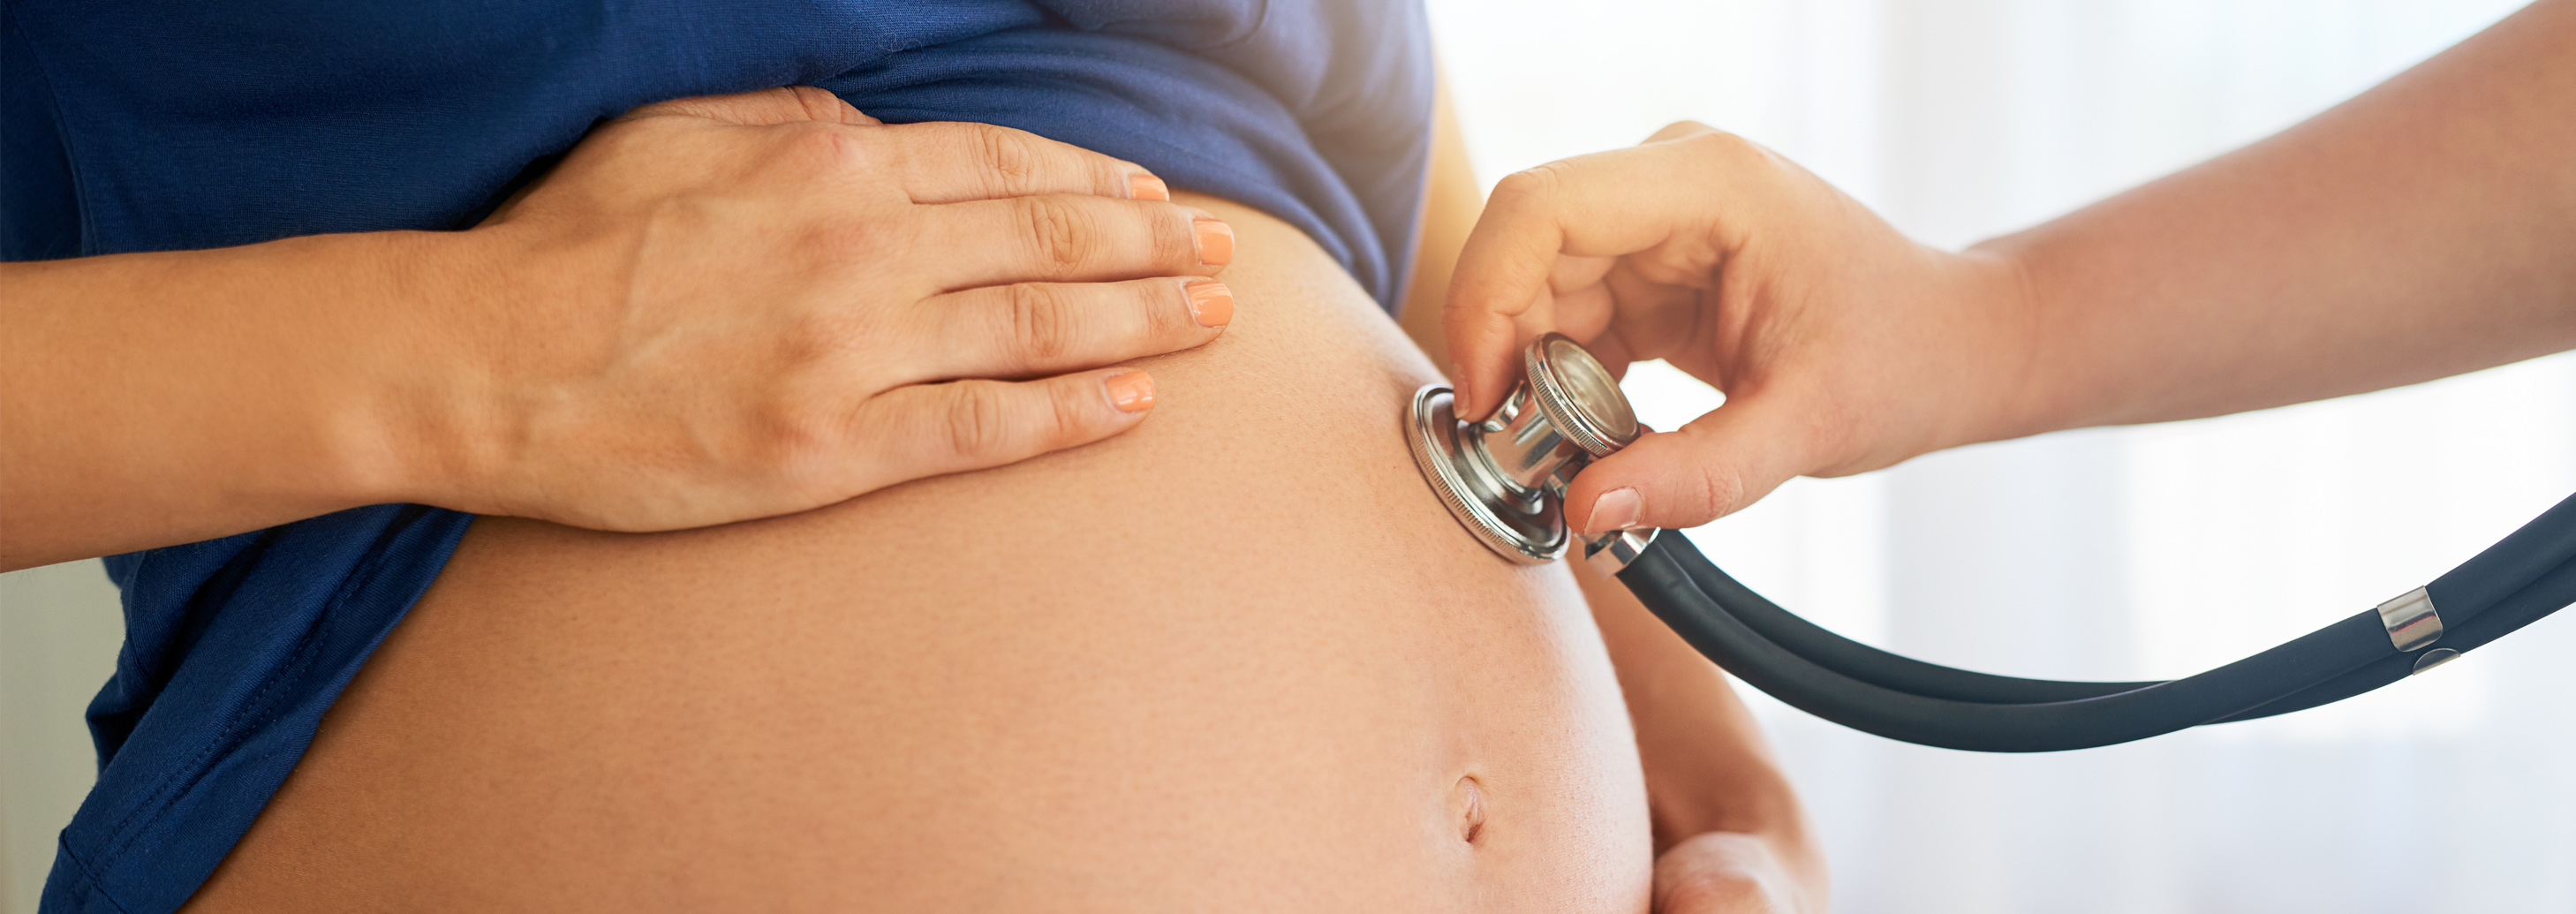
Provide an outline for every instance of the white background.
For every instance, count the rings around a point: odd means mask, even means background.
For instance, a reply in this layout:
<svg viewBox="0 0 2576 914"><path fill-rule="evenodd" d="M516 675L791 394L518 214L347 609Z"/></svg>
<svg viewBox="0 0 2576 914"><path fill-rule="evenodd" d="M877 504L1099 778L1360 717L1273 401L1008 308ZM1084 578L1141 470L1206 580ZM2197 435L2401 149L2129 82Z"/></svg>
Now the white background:
<svg viewBox="0 0 2576 914"><path fill-rule="evenodd" d="M2071 433L1953 451L1859 478L1796 481L1758 506L1694 534L1713 559L1768 595L1846 633L1928 659L2017 675L2109 679L2173 677L2225 662L2356 612L2423 583L2576 490L2576 358L2563 355L2418 387L2200 422ZM1716 0L1561 3L1530 0L1432 0L1433 24L1481 178L1638 139L1682 117L1742 133L1807 165L1923 240L1952 248L2019 228L2284 127L2354 94L2502 17L2516 5L2492 0L2098 0ZM2576 612L2553 617L2436 672L2330 708L2081 753L1994 757L1905 746L1839 728L1755 697L1825 837L1842 913L2007 914L2014 912L2576 912ZM1656 363L1627 384L1650 423L1671 428L1720 402L1714 392Z"/></svg>
<svg viewBox="0 0 2576 914"><path fill-rule="evenodd" d="M2267 646L2419 585L2576 488L2576 360L2561 356L2405 390L2203 422L2065 434L1938 455L1862 478L1795 482L1759 506L1696 534L1714 559L1776 598L1844 632L1929 659L2024 675L2117 679L2184 674ZM1801 161L1928 242L1954 246L2022 226L2302 119L2486 25L2513 5L2492 0L2103 0L2099 2L1699 0L1568 3L1531 0L1432 0L1440 44L1482 176L1637 140L1674 118L1694 118L1748 135ZM2042 912L2576 912L2576 612L2552 618L2433 674L2327 709L2090 752L1986 757L1892 744L1813 720L1756 697L1833 854L1840 912ZM0 576L0 911L28 911L92 763L78 712L110 668L119 637L112 593L94 562ZM1717 402L1705 388L1649 365L1629 384L1651 423L1675 425Z"/></svg>

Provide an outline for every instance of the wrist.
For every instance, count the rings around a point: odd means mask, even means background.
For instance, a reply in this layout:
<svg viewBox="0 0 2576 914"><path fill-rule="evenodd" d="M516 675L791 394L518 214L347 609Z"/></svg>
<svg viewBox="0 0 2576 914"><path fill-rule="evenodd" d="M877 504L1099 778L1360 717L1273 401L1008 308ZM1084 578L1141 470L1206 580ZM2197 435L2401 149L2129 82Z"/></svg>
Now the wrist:
<svg viewBox="0 0 2576 914"><path fill-rule="evenodd" d="M388 232L365 236L383 269L374 272L381 285L366 296L375 326L362 367L364 404L348 412L361 418L342 437L343 464L367 503L419 503L470 511L490 510L485 493L499 436L498 353L513 333L506 323L515 276L506 246L484 229L456 232Z"/></svg>
<svg viewBox="0 0 2576 914"><path fill-rule="evenodd" d="M2009 401L2008 420L1983 441L2064 430L2172 418L2167 384L2159 383L2176 375L2174 366L2212 343L2165 332L2170 326L2120 299L2139 290L2137 282L2117 275L2129 269L2099 262L2112 254L2097 244L2088 252L2050 226L1985 241L1970 249L1970 255L1989 259L2010 272L2012 288L1996 298L2014 326L2021 367Z"/></svg>
<svg viewBox="0 0 2576 914"><path fill-rule="evenodd" d="M1981 373L1987 387L1974 401L1988 405L1947 447L2021 437L2073 427L2082 411L2052 358L2062 353L2061 331L2039 290L2027 248L2004 238L1976 244L1959 255L1964 267L1963 293L1993 341L1994 362Z"/></svg>

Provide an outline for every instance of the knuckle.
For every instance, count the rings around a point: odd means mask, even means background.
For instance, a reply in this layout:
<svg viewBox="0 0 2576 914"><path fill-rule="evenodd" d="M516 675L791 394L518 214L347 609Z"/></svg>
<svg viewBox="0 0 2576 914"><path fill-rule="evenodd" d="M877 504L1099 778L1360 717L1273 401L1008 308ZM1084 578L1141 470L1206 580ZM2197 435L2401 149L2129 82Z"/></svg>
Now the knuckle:
<svg viewBox="0 0 2576 914"><path fill-rule="evenodd" d="M1186 273L1196 268L1200 264L1194 219L1185 214L1179 218L1152 218L1148 220L1149 246L1157 263Z"/></svg>
<svg viewBox="0 0 2576 914"><path fill-rule="evenodd" d="M1705 123L1689 119L1684 119L1671 122L1658 130L1650 137L1649 142L1657 142L1675 140L1718 131Z"/></svg>
<svg viewBox="0 0 2576 914"><path fill-rule="evenodd" d="M790 156L805 164L830 168L836 168L850 164L860 156L854 137L830 124L808 121L800 121L781 126L782 142Z"/></svg>
<svg viewBox="0 0 2576 914"><path fill-rule="evenodd" d="M1062 358L1078 347L1081 331L1079 314L1059 288L1041 284L1018 284L1006 288L1006 310L1011 338L1017 342L1024 368Z"/></svg>
<svg viewBox="0 0 2576 914"><path fill-rule="evenodd" d="M1013 196L1031 193L1036 189L1040 155L1032 136L1017 130L986 124L972 125L969 136L994 195Z"/></svg>
<svg viewBox="0 0 2576 914"><path fill-rule="evenodd" d="M1694 517L1711 518L1731 511L1743 495L1746 485L1740 468L1729 465L1709 465L1690 475L1693 483L1688 504L1695 509Z"/></svg>
<svg viewBox="0 0 2576 914"><path fill-rule="evenodd" d="M1149 339L1164 340L1194 336L1200 328L1194 319L1188 317L1190 306L1187 302L1189 283L1148 282L1139 284L1135 310L1141 317L1140 331Z"/></svg>
<svg viewBox="0 0 2576 914"><path fill-rule="evenodd" d="M1008 406L1003 397L1003 389L992 383L959 382L951 385L944 421L948 447L955 456L968 460L975 460L1000 453L1008 446L1013 437Z"/></svg>
<svg viewBox="0 0 2576 914"><path fill-rule="evenodd" d="M1020 197L1015 203L1029 245L1033 263L1042 278L1054 278L1073 275L1095 255L1095 229L1085 212L1064 199L1048 197Z"/></svg>
<svg viewBox="0 0 2576 914"><path fill-rule="evenodd" d="M1491 196L1492 201L1488 206L1501 206L1516 209L1532 209L1543 208L1559 193L1567 178L1566 170L1572 166L1560 160L1510 174L1498 182Z"/></svg>
<svg viewBox="0 0 2576 914"><path fill-rule="evenodd" d="M1076 156L1083 172L1093 188L1092 192L1112 197L1125 197L1133 190L1130 180L1132 175L1148 174L1147 170L1136 164L1076 147L1067 147L1072 155Z"/></svg>
<svg viewBox="0 0 2576 914"><path fill-rule="evenodd" d="M879 152L853 131L837 124L813 121L797 121L765 128L776 132L777 140L767 162L770 175L793 185L830 183L846 185L850 176L877 169L881 165Z"/></svg>
<svg viewBox="0 0 2576 914"><path fill-rule="evenodd" d="M1739 135L1724 131L1713 130L1678 139L1675 143L1695 155L1725 167L1736 168L1770 163L1774 157L1768 150Z"/></svg>
<svg viewBox="0 0 2576 914"><path fill-rule="evenodd" d="M784 489L798 492L815 484L836 461L832 457L845 432L843 417L829 405L828 398L809 396L791 389L761 413L762 430L752 458L765 476Z"/></svg>
<svg viewBox="0 0 2576 914"><path fill-rule="evenodd" d="M1733 512L1741 507L1747 487L1740 471L1731 468L1709 473L1703 481L1701 494L1703 506L1699 516L1712 518Z"/></svg>
<svg viewBox="0 0 2576 914"><path fill-rule="evenodd" d="M1096 413L1091 398L1097 396L1081 385L1051 384L1046 423L1038 432L1039 438L1050 447L1066 446L1082 438L1081 431L1089 426L1092 418Z"/></svg>

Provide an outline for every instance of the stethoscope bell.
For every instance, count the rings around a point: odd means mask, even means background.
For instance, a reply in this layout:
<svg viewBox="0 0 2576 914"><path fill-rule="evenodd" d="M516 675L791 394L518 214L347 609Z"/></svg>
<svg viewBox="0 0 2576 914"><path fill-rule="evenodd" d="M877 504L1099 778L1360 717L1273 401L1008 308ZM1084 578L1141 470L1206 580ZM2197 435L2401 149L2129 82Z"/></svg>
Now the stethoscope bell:
<svg viewBox="0 0 2576 914"><path fill-rule="evenodd" d="M1563 490L1586 464L1632 443L1642 432L1630 405L1611 374L1583 347L1561 334L1549 333L1535 340L1525 352L1525 377L1490 419L1472 424L1455 416L1453 390L1434 383L1418 390L1412 402L1408 440L1418 467L1452 513L1480 541L1503 557L1522 564L1542 564L1563 555L1570 535L1562 513ZM1638 536L1605 537L1593 550L1634 550Z"/></svg>

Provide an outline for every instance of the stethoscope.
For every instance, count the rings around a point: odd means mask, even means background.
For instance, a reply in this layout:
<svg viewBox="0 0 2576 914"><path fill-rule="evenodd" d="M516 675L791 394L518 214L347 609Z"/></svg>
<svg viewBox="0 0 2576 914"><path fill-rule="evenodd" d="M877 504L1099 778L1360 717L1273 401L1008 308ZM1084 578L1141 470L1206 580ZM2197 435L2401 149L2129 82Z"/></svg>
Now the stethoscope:
<svg viewBox="0 0 2576 914"><path fill-rule="evenodd" d="M1455 417L1449 388L1426 385L1413 398L1407 435L1418 466L1457 520L1495 553L1524 565L1554 561L1579 539L1582 559L1625 583L1641 602L1699 651L1742 680L1800 710L1876 735L1937 747L1992 752L2056 751L2117 744L2204 724L2268 717L2342 700L2427 670L2576 602L2576 495L2566 499L2506 538L2423 587L2272 649L2197 675L2169 681L2101 682L2038 680L1983 674L1914 660L1843 638L1774 605L1713 565L1686 538L1652 529L1621 531L1589 539L1571 536L1562 514L1563 489L1588 462L1631 444L1643 431L1613 376L1578 343L1553 332L1534 341L1524 354L1525 379L1489 419L1471 424Z"/></svg>

